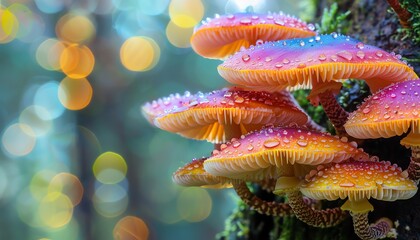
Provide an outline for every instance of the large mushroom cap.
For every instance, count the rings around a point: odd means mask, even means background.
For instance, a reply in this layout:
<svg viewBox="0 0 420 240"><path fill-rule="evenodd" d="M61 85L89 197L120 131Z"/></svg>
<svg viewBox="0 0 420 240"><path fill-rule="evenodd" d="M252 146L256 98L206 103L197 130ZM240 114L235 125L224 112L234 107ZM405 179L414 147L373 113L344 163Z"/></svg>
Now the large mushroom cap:
<svg viewBox="0 0 420 240"><path fill-rule="evenodd" d="M196 28L191 40L192 48L201 56L209 58L222 59L236 52L242 47L246 48L257 43L257 41L272 41L285 39L307 37L315 35L315 28L313 24L307 24L301 20L282 13L267 14L247 13L237 13L219 16L219 15L212 19L208 18L202 25Z"/></svg>
<svg viewBox="0 0 420 240"><path fill-rule="evenodd" d="M359 201L365 199L373 198L386 201L394 201L398 199L408 199L415 195L417 191L417 187L415 183L407 177L407 172L403 172L396 164L392 165L388 162L360 161L350 161L348 162L338 163L325 168L321 167L313 171L304 178L308 181L301 188L301 192L305 195L311 198L321 200L321 199L334 200L339 198L343 199L347 198L351 201Z"/></svg>
<svg viewBox="0 0 420 240"><path fill-rule="evenodd" d="M221 151L217 151L205 161L204 166L205 170L214 175L236 178L246 178L252 175L259 174L274 178L279 177L279 173L284 165L297 163L298 164L315 165L324 163L337 162L353 157L365 159L367 156L362 150L358 150L355 142L348 143L346 138L340 139L326 133L322 133L296 128L265 128L261 130L250 133L221 147Z"/></svg>
<svg viewBox="0 0 420 240"><path fill-rule="evenodd" d="M214 176L205 171L203 167L203 162L208 158L202 158L200 159L196 159L180 168L173 174L172 178L175 183L182 186L195 186L211 188L223 188L232 187L231 180L227 178L218 176Z"/></svg>
<svg viewBox="0 0 420 240"><path fill-rule="evenodd" d="M348 120L344 126L348 134L354 137L363 139L368 138L378 138L382 137L386 138L402 134L408 131L411 126L413 132L420 132L420 80L409 80L411 81L400 82L385 88L367 98L361 106L355 111L350 114Z"/></svg>
<svg viewBox="0 0 420 240"><path fill-rule="evenodd" d="M174 95L145 104L142 108L144 114L149 121L154 123L158 127L167 131L174 132L186 137L201 140L205 139L211 142L218 143L229 141L233 137L237 137L252 130L258 129L267 124L280 125L288 125L293 123L301 126L306 124L308 120L308 116L296 103L293 97L286 91L272 93L252 91L245 90L233 87L215 91L205 94L201 93L193 94L187 93L183 96L179 95Z"/></svg>
<svg viewBox="0 0 420 240"><path fill-rule="evenodd" d="M235 84L264 89L283 89L290 86L305 85L315 82L319 83L351 78L365 79L370 88L374 92L393 83L410 79L417 78L415 72L405 63L399 60L400 56L387 52L379 48L365 44L351 37L334 34L324 35L307 38L264 43L238 52L230 57L218 67L219 74L228 81Z"/></svg>

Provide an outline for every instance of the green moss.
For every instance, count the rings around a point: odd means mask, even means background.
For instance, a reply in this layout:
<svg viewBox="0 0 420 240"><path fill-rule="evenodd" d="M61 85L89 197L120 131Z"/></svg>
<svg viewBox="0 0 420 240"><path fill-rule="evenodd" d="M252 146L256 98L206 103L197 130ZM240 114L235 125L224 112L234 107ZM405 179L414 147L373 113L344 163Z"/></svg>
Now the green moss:
<svg viewBox="0 0 420 240"><path fill-rule="evenodd" d="M339 13L338 11L338 7L337 3L333 3L329 9L327 8L324 9L323 14L320 21L320 24L316 24L318 31L322 34L337 32L345 34L347 31L349 26L349 22L346 19L349 15L352 12L348 11L347 11L343 13Z"/></svg>
<svg viewBox="0 0 420 240"><path fill-rule="evenodd" d="M412 16L409 21L411 28L402 28L401 27L400 32L405 35L406 38L410 38L415 43L420 43L420 0L402 0L400 1L403 7L409 11L412 15Z"/></svg>

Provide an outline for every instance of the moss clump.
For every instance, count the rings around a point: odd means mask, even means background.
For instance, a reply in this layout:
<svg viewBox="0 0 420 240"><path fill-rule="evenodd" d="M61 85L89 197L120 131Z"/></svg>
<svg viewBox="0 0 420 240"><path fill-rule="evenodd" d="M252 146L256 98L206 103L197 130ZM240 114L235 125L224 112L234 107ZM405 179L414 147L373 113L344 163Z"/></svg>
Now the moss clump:
<svg viewBox="0 0 420 240"><path fill-rule="evenodd" d="M401 6L408 10L407 11L411 13L411 18L409 19L409 23L410 27L408 28L403 28L399 30L408 38L412 39L413 42L417 44L420 43L420 0L401 0Z"/></svg>
<svg viewBox="0 0 420 240"><path fill-rule="evenodd" d="M325 7L320 21L320 24L316 24L319 33L324 34L328 33L337 32L345 34L347 31L349 26L349 22L345 19L350 15L351 11L347 11L343 13L338 13L338 5L337 3L333 3L329 9Z"/></svg>

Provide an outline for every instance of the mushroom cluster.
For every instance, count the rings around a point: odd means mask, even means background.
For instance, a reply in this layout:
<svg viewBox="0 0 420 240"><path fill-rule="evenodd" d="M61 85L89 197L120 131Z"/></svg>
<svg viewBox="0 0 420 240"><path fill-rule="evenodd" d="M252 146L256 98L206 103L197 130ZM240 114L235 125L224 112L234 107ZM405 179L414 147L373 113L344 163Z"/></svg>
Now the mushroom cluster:
<svg viewBox="0 0 420 240"><path fill-rule="evenodd" d="M316 32L314 25L282 13L276 14L237 13L209 18L196 28L191 40L193 50L203 57L224 60L217 69L220 75L234 86L206 93L195 93L175 94L143 104L142 111L147 120L156 127L191 139L205 140L215 145L210 156L194 160L174 173L173 181L179 185L218 188L233 187L244 202L259 213L276 216L294 215L307 224L317 227L330 227L339 224L350 214L353 218L355 233L362 239L375 239L385 236L392 227L392 221L385 217L370 225L366 214L374 208L367 200L373 198L386 201L409 198L415 195L420 172L420 82L416 73L397 55L347 36L336 34L321 35ZM375 157L371 157L354 141L348 141L349 137L356 139L388 137L411 132L400 143L412 150L411 163L405 172L395 164L380 161ZM373 93L354 113L348 114L334 98L342 86L342 81L350 78L364 79ZM310 117L297 103L290 92L297 89L312 89L308 98L313 105L321 104L334 127L337 135L333 136L315 122ZM256 196L248 187L247 182L258 184L271 193L285 197L286 201L267 201ZM317 209L311 202L325 200L335 200L340 198L348 201L342 206L329 209Z"/></svg>

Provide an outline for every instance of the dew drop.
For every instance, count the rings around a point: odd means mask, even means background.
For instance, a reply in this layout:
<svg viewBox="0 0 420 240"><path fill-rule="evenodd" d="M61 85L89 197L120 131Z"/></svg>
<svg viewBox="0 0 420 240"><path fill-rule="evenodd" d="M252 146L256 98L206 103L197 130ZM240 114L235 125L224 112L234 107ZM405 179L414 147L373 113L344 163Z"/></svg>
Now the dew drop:
<svg viewBox="0 0 420 240"><path fill-rule="evenodd" d="M304 140L299 140L298 139L297 144L302 147L306 147L308 144L308 142Z"/></svg>
<svg viewBox="0 0 420 240"><path fill-rule="evenodd" d="M232 144L233 147L236 148L240 146L241 144L242 143L238 141L234 141Z"/></svg>
<svg viewBox="0 0 420 240"><path fill-rule="evenodd" d="M417 116L419 115L419 112L418 111L414 111L413 110L412 115Z"/></svg>
<svg viewBox="0 0 420 240"><path fill-rule="evenodd" d="M338 34L334 32L332 33L331 34L331 35L335 40L338 36Z"/></svg>
<svg viewBox="0 0 420 240"><path fill-rule="evenodd" d="M314 31L315 30L315 26L312 24L308 24L307 27L310 31Z"/></svg>
<svg viewBox="0 0 420 240"><path fill-rule="evenodd" d="M325 61L327 58L325 54L320 54L318 58L320 61Z"/></svg>
<svg viewBox="0 0 420 240"><path fill-rule="evenodd" d="M227 15L227 19L232 20L236 17L232 14L228 14L230 15Z"/></svg>
<svg viewBox="0 0 420 240"><path fill-rule="evenodd" d="M335 55L331 55L330 57L332 61L336 62L338 59L339 58Z"/></svg>
<svg viewBox="0 0 420 240"><path fill-rule="evenodd" d="M280 63L276 63L275 66L277 68L281 68L284 66Z"/></svg>
<svg viewBox="0 0 420 240"><path fill-rule="evenodd" d="M264 147L269 148L273 148L279 145L280 143L280 141L276 139L271 139L267 140L263 143Z"/></svg>
<svg viewBox="0 0 420 240"><path fill-rule="evenodd" d="M240 21L240 23L244 25L248 25L252 23L251 19L247 18L242 18Z"/></svg>
<svg viewBox="0 0 420 240"><path fill-rule="evenodd" d="M300 41L299 45L301 46L305 46L305 42L304 41Z"/></svg>
<svg viewBox="0 0 420 240"><path fill-rule="evenodd" d="M402 92L401 90L401 94L404 95L407 93L407 92L403 90Z"/></svg>
<svg viewBox="0 0 420 240"><path fill-rule="evenodd" d="M317 41L317 42L321 40L320 36L318 35L316 36L315 37L315 41Z"/></svg>
<svg viewBox="0 0 420 240"><path fill-rule="evenodd" d="M290 62L290 60L286 59L284 59L283 62L283 64L289 64Z"/></svg>
<svg viewBox="0 0 420 240"><path fill-rule="evenodd" d="M253 145L249 145L247 148L248 151L252 151L254 148L254 146Z"/></svg>
<svg viewBox="0 0 420 240"><path fill-rule="evenodd" d="M250 55L246 54L245 53L242 57L242 59L244 62L248 62L250 59Z"/></svg>
<svg viewBox="0 0 420 240"><path fill-rule="evenodd" d="M356 185L354 183L350 182L343 182L345 183L340 183L339 186L342 187L353 187Z"/></svg>
<svg viewBox="0 0 420 240"><path fill-rule="evenodd" d="M383 55L384 54L380 51L378 51L374 54L378 57L382 57Z"/></svg>
<svg viewBox="0 0 420 240"><path fill-rule="evenodd" d="M256 45L260 45L264 43L265 42L261 39L259 39L256 41Z"/></svg>
<svg viewBox="0 0 420 240"><path fill-rule="evenodd" d="M356 47L359 49L364 49L364 43L360 42L356 44Z"/></svg>
<svg viewBox="0 0 420 240"><path fill-rule="evenodd" d="M236 103L242 103L246 100L242 97L236 97L234 101Z"/></svg>
<svg viewBox="0 0 420 240"><path fill-rule="evenodd" d="M269 62L273 60L272 59L271 57L266 57L265 60L265 62Z"/></svg>
<svg viewBox="0 0 420 240"><path fill-rule="evenodd" d="M283 26L285 25L285 22L282 20L275 20L274 23L278 25Z"/></svg>
<svg viewBox="0 0 420 240"><path fill-rule="evenodd" d="M258 20L259 18L259 16L255 15L254 14L251 18L254 20Z"/></svg>
<svg viewBox="0 0 420 240"><path fill-rule="evenodd" d="M396 94L391 94L390 96L391 98L395 98L396 96Z"/></svg>
<svg viewBox="0 0 420 240"><path fill-rule="evenodd" d="M352 60L352 56L353 57L351 53L345 50L338 52L337 55L349 61Z"/></svg>
<svg viewBox="0 0 420 240"><path fill-rule="evenodd" d="M366 54L362 51L358 51L356 54L357 57L361 59L364 59L365 55Z"/></svg>
<svg viewBox="0 0 420 240"><path fill-rule="evenodd" d="M371 110L372 109L365 107L367 108L365 108L361 111L365 114L369 113Z"/></svg>

